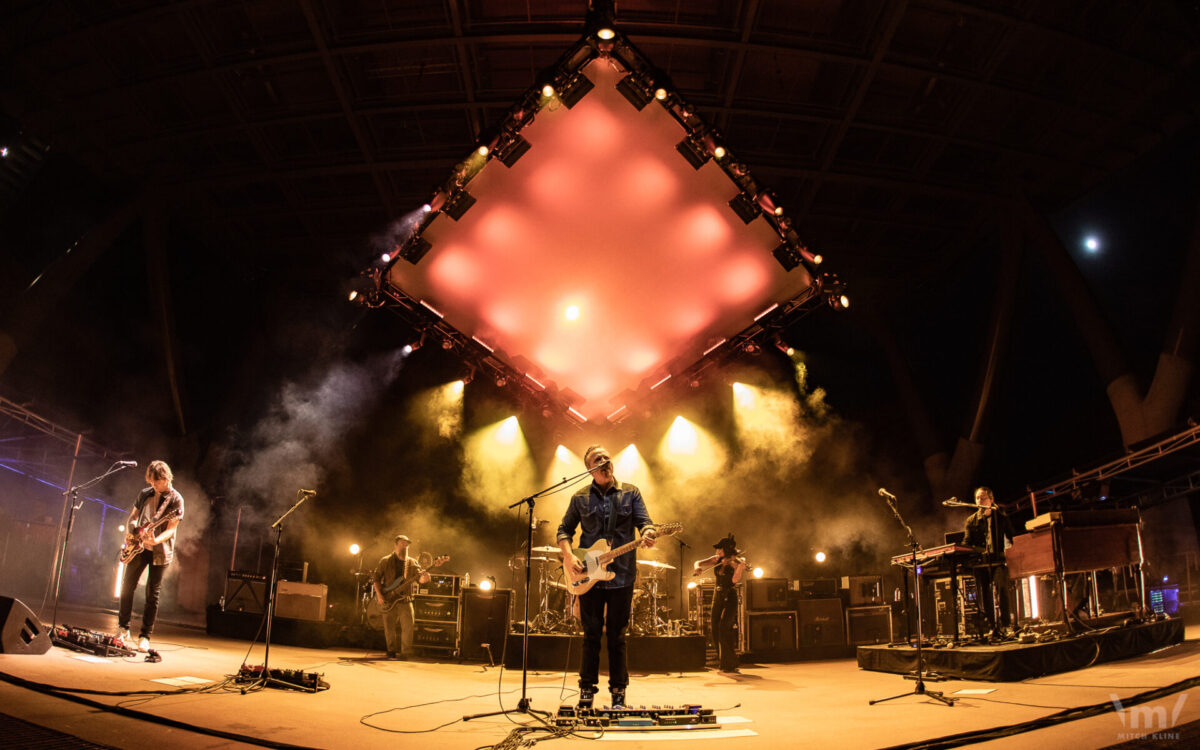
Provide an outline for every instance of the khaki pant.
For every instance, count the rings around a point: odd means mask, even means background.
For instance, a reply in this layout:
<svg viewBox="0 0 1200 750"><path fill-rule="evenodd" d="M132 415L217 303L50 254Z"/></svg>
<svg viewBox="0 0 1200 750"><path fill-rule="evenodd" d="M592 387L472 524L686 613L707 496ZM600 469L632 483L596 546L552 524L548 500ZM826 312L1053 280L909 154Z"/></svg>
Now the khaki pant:
<svg viewBox="0 0 1200 750"><path fill-rule="evenodd" d="M412 651L414 620L414 609L411 601L400 601L388 612L383 613L383 620L387 650L390 654L397 653L402 656L410 656Z"/></svg>

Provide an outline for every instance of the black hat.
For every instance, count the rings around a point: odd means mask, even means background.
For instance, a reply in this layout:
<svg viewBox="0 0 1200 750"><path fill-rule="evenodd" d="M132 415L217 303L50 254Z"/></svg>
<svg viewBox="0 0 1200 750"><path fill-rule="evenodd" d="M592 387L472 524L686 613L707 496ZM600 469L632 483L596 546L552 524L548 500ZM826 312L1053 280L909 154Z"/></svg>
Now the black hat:
<svg viewBox="0 0 1200 750"><path fill-rule="evenodd" d="M720 549L727 553L727 554L734 555L738 553L733 533L731 531L728 535L712 545L714 549Z"/></svg>

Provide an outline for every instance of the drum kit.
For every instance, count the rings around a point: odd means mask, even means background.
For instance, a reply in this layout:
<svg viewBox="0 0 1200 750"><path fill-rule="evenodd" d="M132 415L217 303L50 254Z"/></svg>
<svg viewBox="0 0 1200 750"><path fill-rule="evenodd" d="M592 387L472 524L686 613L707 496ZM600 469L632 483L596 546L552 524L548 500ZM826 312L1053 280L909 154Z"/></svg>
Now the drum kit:
<svg viewBox="0 0 1200 750"><path fill-rule="evenodd" d="M530 621L530 632L538 634L578 634L582 632L577 597L571 594L564 580L559 547L553 546L533 547L530 561L534 566L534 587L530 592L538 594L537 600L531 600L531 612L536 608L537 613ZM675 625L663 618L670 612L666 602L666 586L660 586L667 572L676 568L670 564L649 560L638 560L638 580L633 596L630 631L634 635L669 635ZM523 565L524 560L514 558L513 565Z"/></svg>

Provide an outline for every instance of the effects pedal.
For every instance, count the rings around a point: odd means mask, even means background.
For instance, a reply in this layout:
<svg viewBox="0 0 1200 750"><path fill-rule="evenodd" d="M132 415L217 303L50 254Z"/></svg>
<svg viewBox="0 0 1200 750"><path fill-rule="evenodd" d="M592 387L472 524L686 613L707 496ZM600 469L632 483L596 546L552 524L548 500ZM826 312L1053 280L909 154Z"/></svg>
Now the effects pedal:
<svg viewBox="0 0 1200 750"><path fill-rule="evenodd" d="M52 643L57 646L102 657L121 657L136 656L138 652L127 647L121 639L109 634L92 631L86 629L64 625L52 627L51 636Z"/></svg>
<svg viewBox="0 0 1200 750"><path fill-rule="evenodd" d="M711 709L706 709L697 704L685 704L680 706L660 705L615 708L607 706L594 708L581 708L571 705L561 705L555 720L556 727L571 727L601 728L607 731L641 731L666 730L719 729L717 718Z"/></svg>
<svg viewBox="0 0 1200 750"><path fill-rule="evenodd" d="M292 669L283 669L271 668L265 682L266 686L310 692L314 693L329 689L330 684L322 679L324 674ZM263 665L250 666L243 664L234 678L234 682L241 685L263 682Z"/></svg>

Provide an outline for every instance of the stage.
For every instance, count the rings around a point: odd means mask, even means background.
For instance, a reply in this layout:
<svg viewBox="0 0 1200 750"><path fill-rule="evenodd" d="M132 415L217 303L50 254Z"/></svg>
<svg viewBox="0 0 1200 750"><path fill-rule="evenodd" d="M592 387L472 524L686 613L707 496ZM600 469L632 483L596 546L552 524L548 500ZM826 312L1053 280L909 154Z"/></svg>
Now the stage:
<svg viewBox="0 0 1200 750"><path fill-rule="evenodd" d="M322 673L330 689L316 694L271 689L242 695L237 689L149 696L71 693L79 698L179 724L171 726L78 703L13 682L13 678L67 688L114 692L175 689L159 680L191 682L198 688L210 687L237 671L249 644L204 633L199 621L193 626L163 624L151 645L163 655L160 664L136 658L92 658L59 647L42 656L1 656L0 670L8 676L0 685L0 712L100 744L121 748L234 747L245 743L192 731L187 725L280 743L319 747L464 749L499 744L527 715L460 720L465 715L515 707L521 692L521 672L454 660L385 661L380 653L336 647L320 649L272 645L270 666ZM718 729L607 733L601 740L669 749L702 740L733 748L775 748L796 744L801 736L807 745L867 748L893 746L1035 720L1072 707L1109 703L1197 676L1200 630L1192 625L1184 642L1149 654L1044 678L1013 683L954 681L928 685L963 699L950 708L917 695L869 707L867 701L911 691L913 683L898 676L859 669L853 659L744 665L740 675L724 675L713 671L633 672L629 693L631 703L649 705L697 704L713 709L721 721ZM993 741L989 746L1106 747L1135 737L1112 710L1103 714ZM574 674L540 669L529 674L528 691L534 708L555 712L561 703L574 703ZM1188 700L1186 688L1144 705L1162 708L1177 728L1200 719L1200 699ZM59 622L99 630L113 627L112 614L69 609L59 611ZM580 745L588 740L566 737L551 742ZM262 662L262 648L257 646L250 664Z"/></svg>

